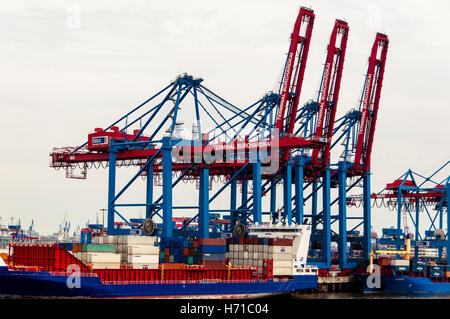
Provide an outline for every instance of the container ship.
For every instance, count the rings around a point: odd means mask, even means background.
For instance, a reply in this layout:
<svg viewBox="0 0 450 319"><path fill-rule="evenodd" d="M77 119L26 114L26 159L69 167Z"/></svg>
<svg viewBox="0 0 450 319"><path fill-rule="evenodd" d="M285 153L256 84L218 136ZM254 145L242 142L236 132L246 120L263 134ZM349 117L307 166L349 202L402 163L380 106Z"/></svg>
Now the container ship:
<svg viewBox="0 0 450 319"><path fill-rule="evenodd" d="M383 229L386 237L390 235L404 237L404 242L403 249L397 249L397 247L390 245L381 245L384 246L371 252L370 265L365 269L357 268L357 275L360 279L364 292L369 293L379 292L384 293L400 293L404 294L419 293L446 294L450 294L450 266L446 265L445 249L431 248L433 241L416 243L416 246L411 246L411 240L409 236L393 233L399 231L396 229Z"/></svg>
<svg viewBox="0 0 450 319"><path fill-rule="evenodd" d="M148 298L189 297L230 298L255 297L274 294L288 293L318 287L318 269L306 264L311 230L310 225L281 226L266 224L250 226L248 237L210 238L195 238L122 235L93 237L90 244L63 243L50 245L30 244L10 244L7 261L0 260L0 294L24 296L76 297L113 298Z"/></svg>

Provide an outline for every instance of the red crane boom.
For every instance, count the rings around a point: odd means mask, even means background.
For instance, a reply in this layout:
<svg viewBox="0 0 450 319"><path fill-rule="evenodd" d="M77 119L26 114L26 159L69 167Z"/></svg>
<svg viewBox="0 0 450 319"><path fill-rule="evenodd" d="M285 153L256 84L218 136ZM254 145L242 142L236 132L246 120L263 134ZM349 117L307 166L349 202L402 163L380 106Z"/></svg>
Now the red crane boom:
<svg viewBox="0 0 450 319"><path fill-rule="evenodd" d="M384 72L389 40L387 36L381 33L377 33L372 49L362 97L360 119L357 135L357 142L354 161L353 170L358 171L366 171L370 169L370 160L376 123Z"/></svg>
<svg viewBox="0 0 450 319"><path fill-rule="evenodd" d="M315 136L317 138L326 138L327 142L327 146L323 149L314 149L312 156L311 163L315 165L319 164L319 154L322 153L320 163L324 166L328 165L330 154L331 141L333 132L335 117L344 63L349 29L348 24L344 21L340 20L336 20L327 49L327 56L322 79L321 88L319 95L319 104ZM339 46L337 45L339 35L341 36Z"/></svg>
<svg viewBox="0 0 450 319"><path fill-rule="evenodd" d="M315 15L313 10L302 7L299 12L298 16L295 23L293 32L291 35L291 41L281 86L280 98L275 127L281 135L292 135L294 127L303 80L312 32ZM285 117L286 108L288 108L287 116ZM304 35L300 34L304 29ZM291 80L294 75L294 81Z"/></svg>

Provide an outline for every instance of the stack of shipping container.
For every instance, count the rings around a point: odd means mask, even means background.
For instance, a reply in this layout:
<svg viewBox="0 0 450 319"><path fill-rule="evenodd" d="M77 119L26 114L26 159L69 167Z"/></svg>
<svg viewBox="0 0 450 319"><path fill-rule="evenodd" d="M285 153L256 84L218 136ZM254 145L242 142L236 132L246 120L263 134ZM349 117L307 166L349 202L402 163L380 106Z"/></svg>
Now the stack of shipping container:
<svg viewBox="0 0 450 319"><path fill-rule="evenodd" d="M157 269L159 260L159 248L156 243L156 237L144 236L105 236L98 239L93 238L93 241L102 241L104 245L113 245L116 253L120 256L120 265L124 268L149 269Z"/></svg>
<svg viewBox="0 0 450 319"><path fill-rule="evenodd" d="M198 247L199 255L199 260L206 269L224 269L227 257L227 243L226 239L216 238L200 238L199 241L199 249Z"/></svg>
<svg viewBox="0 0 450 319"><path fill-rule="evenodd" d="M116 248L114 244L101 244L94 243L90 244L79 244L73 245L72 253L81 261L86 264L92 266L92 268L100 268L119 269L121 265L120 259L120 255L116 253Z"/></svg>
<svg viewBox="0 0 450 319"><path fill-rule="evenodd" d="M233 265L241 266L239 265L250 266L258 269L258 275L262 275L264 267L264 260L273 260L273 276L293 276L293 239L269 238L250 238L229 238L229 262Z"/></svg>

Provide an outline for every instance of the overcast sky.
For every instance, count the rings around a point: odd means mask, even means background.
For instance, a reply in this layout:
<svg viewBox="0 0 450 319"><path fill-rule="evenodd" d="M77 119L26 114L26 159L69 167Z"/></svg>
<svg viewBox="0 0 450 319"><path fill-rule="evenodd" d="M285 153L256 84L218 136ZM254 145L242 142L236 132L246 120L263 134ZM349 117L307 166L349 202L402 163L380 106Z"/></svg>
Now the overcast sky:
<svg viewBox="0 0 450 319"><path fill-rule="evenodd" d="M301 5L314 9L316 17L301 100L301 104L316 96L329 35L336 18L345 19L350 27L349 39L337 116L341 116L358 104L369 54L376 32L386 33L390 39L388 56L372 158L372 191L377 192L409 168L427 176L450 158L448 126L450 118L449 105L450 40L447 33L450 29L450 4L447 0L419 1L404 0L350 1L313 0L307 1L21 1L4 1L0 2L0 86L0 105L2 124L2 144L0 198L3 223L10 222L10 217L20 218L23 226L28 227L33 219L37 231L46 234L54 232L67 212L73 227L95 221L96 213L106 206L107 170L89 171L87 181L65 179L63 172L49 168L49 154L53 147L81 145L94 128L105 126L165 86L179 74L185 72L205 79L205 85L236 105L249 105L274 88L285 58L294 21ZM373 222L375 230L395 224L394 213L373 209ZM135 195L143 198L144 189L138 188Z"/></svg>

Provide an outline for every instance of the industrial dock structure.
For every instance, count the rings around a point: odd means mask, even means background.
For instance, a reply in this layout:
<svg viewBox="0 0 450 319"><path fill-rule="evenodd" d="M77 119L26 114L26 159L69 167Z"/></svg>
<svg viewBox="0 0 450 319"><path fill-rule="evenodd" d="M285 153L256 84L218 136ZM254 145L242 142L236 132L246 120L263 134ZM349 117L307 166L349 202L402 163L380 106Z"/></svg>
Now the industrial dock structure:
<svg viewBox="0 0 450 319"><path fill-rule="evenodd" d="M68 178L86 178L88 167L108 166L108 210L107 227L109 235L123 235L138 232L142 227L142 221L126 218L122 213L128 207L145 206L146 220L152 220L162 236L168 237L190 231L192 222L197 222L195 231L199 238L215 237L224 232L269 220L275 223L302 225L306 218L312 225L312 255L309 262L323 269L331 268L331 242L337 242L340 250L339 264L341 269L353 268L359 259L369 259L371 238L370 211L370 161L389 41L386 35L378 33L369 52L369 63L360 105L339 119L335 119L344 64L349 27L345 21L336 20L327 49L326 59L318 98L301 107L299 103L315 17L313 9L301 8L294 26L279 92L270 92L247 108L234 106L205 86L203 79L183 75L113 123L90 134L87 142L78 147L56 148L51 154L51 167L65 169ZM364 203L358 228L348 231L346 212L347 192L361 182L364 186ZM172 206L177 187L183 180L198 184L198 206ZM146 194L141 203L119 203L120 198L140 176L146 176ZM123 188L116 189L116 175L120 166L135 166L139 169ZM177 129L181 124L188 125L188 118L192 120L193 139L188 140L177 136ZM229 206L214 210L211 204L227 188L230 195ZM181 227L174 227L173 218L183 217L183 210L197 210L196 215L187 219ZM330 149L344 145L342 160L335 164L330 157ZM356 257L347 255L348 242L359 246L362 253ZM216 193L210 195L211 184L219 181L223 184ZM162 196L154 198L154 185L162 184ZM282 184L283 203L276 203L276 194ZM339 188L339 198L331 198L331 188ZM312 211L308 213L304 211L305 202L312 202ZM115 227L118 218L130 227L124 228ZM339 205L339 214L332 216L331 209L335 204ZM339 232L332 231L331 224L339 222ZM357 229L361 230L359 236L346 236ZM270 201L268 210L263 210L263 203L266 199ZM238 183L241 187L240 202L238 202ZM224 222L216 223L218 213Z"/></svg>
<svg viewBox="0 0 450 319"><path fill-rule="evenodd" d="M314 10L302 7L295 22L278 92L269 92L248 107L235 106L206 87L203 79L184 74L109 125L94 130L81 146L55 148L51 153L51 167L64 170L67 178L86 179L88 169L104 167L108 173L107 224L81 229L81 243L63 246L11 245L10 267L44 267L47 272L65 272L71 264L77 264L86 275L82 280L100 295L98 279L110 288L116 282L155 284L168 294L190 294L186 289L169 285L193 280L191 295L199 293L207 286L195 280L217 281L221 289L205 288L215 295L222 289L224 294L241 293L245 294L270 293L277 289L287 292L328 287L340 287L354 282L355 269L368 266L374 259L374 252L389 249L399 255L411 233L401 224L409 215L415 228L414 239L407 244L415 258L430 258L442 265L448 265L450 219L444 220L450 196L450 177L437 182L409 171L376 195L371 188L371 157L390 39L385 34L377 33L369 52L368 65L359 105L336 119L349 31L348 23L339 19L335 21L327 48L318 96L302 106L299 98L307 94L302 89L315 18ZM383 239L372 238L371 207L382 203L398 211L396 228L383 230ZM145 181L142 200L138 202L122 202L125 196L142 177ZM119 167L136 167L135 172L125 185L117 187ZM419 232L420 215L425 213L430 217L431 225L424 237ZM128 209L138 207L145 209L145 218L129 218ZM143 297L149 287L127 286L125 292L131 296L134 288ZM179 205L174 202L194 197L197 205ZM225 207L214 206L225 193L227 198ZM182 127L192 128L191 139L182 134ZM347 210L358 206L359 216L349 216ZM425 248L436 248L436 255L428 256ZM363 194L350 195L360 186ZM115 285L111 295L120 296ZM182 186L190 182L189 194ZM336 151L342 155L337 159L331 155ZM277 200L278 191L282 191L282 201ZM442 280L446 280L447 272L442 271ZM45 248L49 253L37 256ZM155 187L162 187L158 197ZM405 265L393 261L392 266ZM292 286L280 288L285 282ZM448 161L439 171L447 168Z"/></svg>

